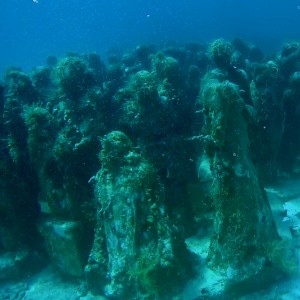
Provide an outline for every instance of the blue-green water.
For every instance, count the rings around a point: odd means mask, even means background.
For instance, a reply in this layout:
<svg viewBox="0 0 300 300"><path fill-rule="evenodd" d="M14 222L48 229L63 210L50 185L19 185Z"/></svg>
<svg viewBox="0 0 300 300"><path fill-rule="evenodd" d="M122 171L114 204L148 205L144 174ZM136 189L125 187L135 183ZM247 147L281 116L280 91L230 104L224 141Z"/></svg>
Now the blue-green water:
<svg viewBox="0 0 300 300"><path fill-rule="evenodd" d="M164 44L170 41L185 42L206 42L219 37L230 38L238 37L244 38L269 51L277 50L283 41L299 38L299 1L295 0L289 1L246 1L232 0L174 1L165 0L161 1L139 0L121 1L115 0L111 1L95 0L82 1L66 0L39 0L38 3L31 1L6 0L1 2L0 19L0 36L2 43L0 54L0 68L1 72L10 65L17 65L29 69L44 62L46 57L51 54L61 56L68 51L79 52L97 52L102 54L112 47L121 48L128 48L141 43L155 43Z"/></svg>
<svg viewBox="0 0 300 300"><path fill-rule="evenodd" d="M300 102L300 48L299 23L300 3L276 1L247 2L223 0L217 1L189 1L174 3L170 1L49 1L45 0L23 1L11 0L0 3L0 74L0 300L41 300L45 299L98 300L157 299L161 300L238 299L300 299L299 274L300 229Z"/></svg>

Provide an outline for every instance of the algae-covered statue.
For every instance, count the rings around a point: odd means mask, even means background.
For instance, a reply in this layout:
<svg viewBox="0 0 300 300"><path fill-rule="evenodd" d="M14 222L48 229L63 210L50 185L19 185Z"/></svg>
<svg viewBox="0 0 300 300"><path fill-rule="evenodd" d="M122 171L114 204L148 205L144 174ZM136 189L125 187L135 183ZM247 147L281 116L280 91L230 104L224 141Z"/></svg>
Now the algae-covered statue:
<svg viewBox="0 0 300 300"><path fill-rule="evenodd" d="M291 278L285 275L299 272L299 239L296 212L291 216L279 202L274 210L274 199L283 202L281 190L262 187L267 182L299 175L300 159L299 117L300 113L300 45L291 42L284 47L280 56L265 59L259 49L239 39L230 42L219 38L208 45L192 44L184 46L171 45L158 49L148 46L140 46L130 53L110 53L105 65L97 54L82 55L70 53L64 58L48 57L48 66L39 66L28 74L17 68L9 68L0 87L0 281L21 278L26 291L34 292L37 277L39 282L42 275L26 278L48 263L55 268L55 276L63 285L72 283L79 299L157 299L161 300L236 299L248 293L268 288L277 280L275 297L281 298L278 286ZM270 195L270 189L275 196L269 197L277 228L274 223L266 192ZM285 226L284 236L280 226ZM288 244L285 236L291 236ZM6 299L0 291L0 299Z"/></svg>
<svg viewBox="0 0 300 300"><path fill-rule="evenodd" d="M220 70L213 70L204 76L201 97L205 118L205 133L210 136L205 145L212 172L213 180L211 195L215 208L215 215L213 231L213 236L211 240L207 259L209 267L222 274L233 283L240 282L250 279L254 282L253 278L264 270L267 260L266 246L278 236L272 217L271 210L264 191L261 186L249 154L249 138L245 119L246 111L244 102L239 93L238 87L225 79Z"/></svg>
<svg viewBox="0 0 300 300"><path fill-rule="evenodd" d="M162 292L167 293L166 278L170 281L176 280L175 270L178 259L175 254L176 248L176 236L170 222L164 201L164 189L153 166L142 157L135 149L129 138L123 133L119 131L113 131L105 136L102 140L102 149L100 156L102 167L96 176L96 196L98 205L94 245L91 251L88 264L85 269L87 279L91 289L96 290L104 286L104 292L109 298L120 299L152 299ZM164 283L162 287L161 283L162 279Z"/></svg>

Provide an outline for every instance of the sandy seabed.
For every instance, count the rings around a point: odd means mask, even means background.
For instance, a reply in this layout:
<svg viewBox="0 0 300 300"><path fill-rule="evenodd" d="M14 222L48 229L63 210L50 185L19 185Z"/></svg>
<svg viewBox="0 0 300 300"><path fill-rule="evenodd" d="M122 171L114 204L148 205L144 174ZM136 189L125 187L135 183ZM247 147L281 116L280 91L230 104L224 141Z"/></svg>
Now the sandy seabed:
<svg viewBox="0 0 300 300"><path fill-rule="evenodd" d="M80 280L76 281L67 280L58 274L53 267L49 266L40 272L34 275L20 281L10 281L0 282L0 300L105 300L106 298L102 296L95 296L88 292L84 282ZM284 239L291 241L294 245L296 253L300 261L300 236L292 236L290 228L293 226L300 226L300 180L294 180L282 181L275 185L265 188L272 209L273 215L279 235ZM300 262L299 266L298 274L277 282L268 288L239 298L243 300L257 299L262 300L295 300L300 299ZM174 298L174 300L190 300L199 299L199 290L205 285L218 287L218 278L214 277L212 272L207 272L207 276L201 275L201 278L197 278L187 283L182 295ZM201 256L201 249L207 248L207 240L198 241L192 238L187 242L188 248ZM226 295L221 298L227 300Z"/></svg>

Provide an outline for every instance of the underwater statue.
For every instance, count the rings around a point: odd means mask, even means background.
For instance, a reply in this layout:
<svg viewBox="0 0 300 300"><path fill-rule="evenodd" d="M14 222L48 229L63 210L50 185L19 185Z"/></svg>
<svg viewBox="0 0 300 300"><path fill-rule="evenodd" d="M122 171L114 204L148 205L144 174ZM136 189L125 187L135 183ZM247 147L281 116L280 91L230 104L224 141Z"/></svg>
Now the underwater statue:
<svg viewBox="0 0 300 300"><path fill-rule="evenodd" d="M252 163L249 153L249 140L245 115L247 114L244 101L239 94L238 86L226 80L221 71L217 69L206 74L202 82L203 86L201 96L205 118L205 132L209 137L206 141L206 153L209 159L212 172L213 182L211 194L215 209L215 215L213 229L213 235L211 240L207 259L209 267L218 273L223 274L229 283L235 283L250 280L257 282L252 279L263 271L268 261L268 245L278 238L277 230L273 221L270 207L264 191L258 179L256 171Z"/></svg>

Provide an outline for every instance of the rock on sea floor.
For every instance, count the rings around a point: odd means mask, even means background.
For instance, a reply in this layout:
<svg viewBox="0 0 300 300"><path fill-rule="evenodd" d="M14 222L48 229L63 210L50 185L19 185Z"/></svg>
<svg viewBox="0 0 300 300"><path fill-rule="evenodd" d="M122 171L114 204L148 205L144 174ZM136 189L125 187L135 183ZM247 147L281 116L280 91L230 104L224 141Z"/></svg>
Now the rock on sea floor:
<svg viewBox="0 0 300 300"><path fill-rule="evenodd" d="M84 280L77 279L73 280L66 279L60 276L58 272L52 267L48 267L40 272L19 281L5 280L0 281L0 300L108 300L102 296L95 296L87 291ZM274 219L279 233L282 238L289 240L295 245L295 249L300 257L300 236L297 231L297 226L300 226L300 180L290 180L265 188L272 210ZM296 275L276 282L272 285L263 290L257 291L239 298L238 300L269 300L273 299L288 300L295 300L300 299L300 265L298 275ZM182 295L178 296L176 299L185 300L208 299L201 296L201 289L206 286L212 286L217 292L222 282L208 269L198 277L188 282ZM200 268L206 255L206 250L209 244L209 238L204 238L200 239L196 236L186 240L189 250L199 257ZM223 295L225 300L232 300ZM290 229L294 227L294 231Z"/></svg>

